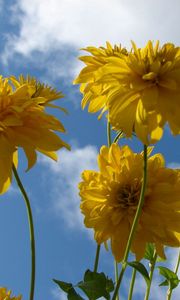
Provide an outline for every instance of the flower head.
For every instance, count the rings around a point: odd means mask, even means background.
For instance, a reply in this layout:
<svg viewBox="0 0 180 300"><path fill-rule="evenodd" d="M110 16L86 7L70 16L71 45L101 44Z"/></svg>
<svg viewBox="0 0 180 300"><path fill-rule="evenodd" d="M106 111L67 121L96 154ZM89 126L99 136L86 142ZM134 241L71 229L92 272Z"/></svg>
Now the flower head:
<svg viewBox="0 0 180 300"><path fill-rule="evenodd" d="M116 144L112 144L110 148L103 146L98 157L99 172L95 171L84 171L82 175L83 181L79 184L81 200L81 210L85 217L84 222L86 227L93 228L95 233L95 240L100 244L110 239L112 251L117 261L121 261L124 255L126 245L139 200L142 182L143 154L135 153L127 146L120 147ZM162 257L164 256L164 245L175 247L180 247L180 203L179 199L180 187L180 171L165 168L162 154L157 154L148 158L148 180L144 203L138 225L132 245L131 250L135 254L137 259L141 259L144 255L145 251L146 243L154 243L158 254Z"/></svg>
<svg viewBox="0 0 180 300"><path fill-rule="evenodd" d="M11 181L12 165L13 161L17 167L17 148L22 147L28 160L28 169L32 167L36 162L37 155L36 150L56 160L56 155L55 151L63 147L70 148L67 144L60 139L53 131L66 132L61 122L53 116L46 113L45 111L46 107L58 108L50 102L63 96L62 94L51 88L38 82L35 78L29 77L25 78L21 75L19 79L12 77L8 79L1 76L0 79L0 154L0 193L4 193L8 188Z"/></svg>
<svg viewBox="0 0 180 300"><path fill-rule="evenodd" d="M7 291L7 289L3 287L0 287L0 300L21 300L21 296L15 297L11 297L11 291Z"/></svg>
<svg viewBox="0 0 180 300"><path fill-rule="evenodd" d="M110 57L121 57L128 54L127 53L126 49L121 47L121 45L112 47L110 43L106 42L106 47L95 48L97 47L89 47L82 49L88 52L93 56L81 56L80 59L82 61L86 64L86 67L80 72L79 76L75 79L74 83L76 84L81 83L80 91L84 94L82 101L82 108L84 109L86 105L89 105L88 112L94 113L102 109L102 113L107 110L107 99L106 95L108 90L109 85L108 82L101 82L95 79L96 75L101 68L105 65Z"/></svg>
<svg viewBox="0 0 180 300"><path fill-rule="evenodd" d="M132 43L133 47L131 51L125 55L113 55L107 58L105 64L99 68L95 73L91 85L95 87L101 85L107 87L100 91L97 98L93 97L90 101L96 101L96 105L98 109L102 109L99 104L101 101L101 96L105 94L106 98L106 110L108 109L110 122L115 130L122 130L129 138L134 131L144 144L155 143L162 137L164 125L168 122L173 135L180 134L180 47L176 47L170 43L164 44L161 48L158 41L154 46L150 40L145 47L138 49L134 43ZM87 76L84 78L84 84L88 82ZM86 98L86 91L84 88L84 98ZM92 108L88 109L93 112Z"/></svg>

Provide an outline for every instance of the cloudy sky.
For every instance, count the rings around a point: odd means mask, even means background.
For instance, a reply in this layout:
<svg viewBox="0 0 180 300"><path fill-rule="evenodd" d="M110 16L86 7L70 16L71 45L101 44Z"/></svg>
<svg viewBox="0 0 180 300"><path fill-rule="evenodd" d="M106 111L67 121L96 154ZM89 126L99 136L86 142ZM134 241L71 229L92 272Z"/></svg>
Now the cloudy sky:
<svg viewBox="0 0 180 300"><path fill-rule="evenodd" d="M91 45L102 46L108 41L130 47L130 41L134 40L138 46L143 46L150 39L155 40L159 39L161 44L169 41L179 45L180 40L179 31L179 18L180 4L179 0L166 1L162 0L85 0L0 0L0 39L1 43L0 52L1 57L0 62L2 76L25 74L30 74L62 91L65 96L59 103L69 111L69 115L65 116L58 111L57 117L61 119L68 133L63 138L73 147L71 152L63 150L59 152L59 162L55 163L41 156L35 167L27 173L23 172L26 168L26 162L22 152L19 167L19 172L30 197L34 216L37 251L37 278L35 300L62 300L67 299L58 291L51 279L53 278L75 282L81 281L84 270L92 267L96 248L91 231L86 230L83 226L83 219L79 211L79 200L77 186L80 179L80 173L85 169L97 169L96 156L101 145L106 143L106 125L104 120L98 122L95 115L90 115L80 108L81 96L77 86L72 86L72 81L82 66L77 58L80 53L79 49ZM0 200L0 234L1 238L0 257L0 285L9 287L17 294L22 293L24 300L28 298L29 280L29 249L28 226L24 204L14 183L11 188ZM155 152L161 151L164 155L168 164L172 167L178 167L180 163L179 137L173 138L167 128L162 140L156 145ZM100 270L104 270L111 276L113 272L113 261L109 253L103 250L100 266ZM156 291L156 300L162 300L165 294L165 289L160 290L157 295L157 286L153 286L155 291L149 299L153 300ZM173 268L177 257L176 252L167 252ZM129 141L135 151L143 147L138 143ZM143 285L143 281L139 278L137 282L137 287ZM125 291L128 285L124 283L123 292L125 300ZM178 290L171 299L177 300ZM144 296L137 294L137 299Z"/></svg>

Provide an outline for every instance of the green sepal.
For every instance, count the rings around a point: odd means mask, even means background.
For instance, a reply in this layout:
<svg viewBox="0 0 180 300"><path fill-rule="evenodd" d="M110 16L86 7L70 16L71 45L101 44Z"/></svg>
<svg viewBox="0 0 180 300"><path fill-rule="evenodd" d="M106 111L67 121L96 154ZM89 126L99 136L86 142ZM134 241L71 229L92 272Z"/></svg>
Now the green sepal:
<svg viewBox="0 0 180 300"><path fill-rule="evenodd" d="M99 299L97 298L103 297L108 300L110 300L110 294L108 294L114 290L114 285L111 279L108 279L108 277L106 277L104 273L101 273L93 272L89 270L88 269L85 273L84 277L84 281L79 282L76 286L82 290L86 295L89 299L94 300Z"/></svg>
<svg viewBox="0 0 180 300"><path fill-rule="evenodd" d="M168 280L163 281L160 285L159 283L159 286L168 286L169 284Z"/></svg>
<svg viewBox="0 0 180 300"><path fill-rule="evenodd" d="M165 285L167 285L166 282L167 281L170 288L171 289L175 289L178 285L180 281L176 273L173 272L173 271L166 267L160 266L156 267L159 269L159 273L163 276L164 276L166 280L160 284L160 286Z"/></svg>
<svg viewBox="0 0 180 300"><path fill-rule="evenodd" d="M155 248L154 244L150 243L147 243L146 246L144 258L150 261L153 261L154 257L154 254Z"/></svg>
<svg viewBox="0 0 180 300"><path fill-rule="evenodd" d="M155 249L155 245L152 243L147 243L146 246L144 258L147 260L149 260L151 263L154 259ZM156 261L159 262L161 262L166 261L166 258L163 258L159 256L158 255Z"/></svg>
<svg viewBox="0 0 180 300"><path fill-rule="evenodd" d="M150 280L148 272L145 266L141 263L137 261L133 261L135 262L128 262L127 264L139 272L143 277L144 278L147 285L148 287L150 283Z"/></svg>

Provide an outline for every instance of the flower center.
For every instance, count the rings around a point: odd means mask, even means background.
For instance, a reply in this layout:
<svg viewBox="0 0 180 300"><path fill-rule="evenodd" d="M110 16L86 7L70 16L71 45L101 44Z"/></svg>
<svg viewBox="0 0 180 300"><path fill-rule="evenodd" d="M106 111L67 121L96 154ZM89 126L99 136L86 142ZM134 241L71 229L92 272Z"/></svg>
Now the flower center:
<svg viewBox="0 0 180 300"><path fill-rule="evenodd" d="M122 207L123 208L136 208L138 204L140 195L140 185L138 184L132 186L128 185L125 186L118 191L117 196L118 205Z"/></svg>
<svg viewBox="0 0 180 300"><path fill-rule="evenodd" d="M153 85L158 85L159 80L158 76L159 75L153 72L150 72L142 76L142 78L143 80L151 82Z"/></svg>

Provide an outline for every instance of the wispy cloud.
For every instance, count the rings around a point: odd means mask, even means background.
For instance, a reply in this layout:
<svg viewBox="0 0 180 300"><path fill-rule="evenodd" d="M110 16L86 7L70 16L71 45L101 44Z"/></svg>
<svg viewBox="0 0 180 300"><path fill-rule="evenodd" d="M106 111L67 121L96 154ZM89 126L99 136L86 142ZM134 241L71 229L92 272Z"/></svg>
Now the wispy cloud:
<svg viewBox="0 0 180 300"><path fill-rule="evenodd" d="M48 170L45 180L49 181L51 192L51 203L53 207L52 213L62 219L68 227L73 228L83 228L83 218L80 212L79 206L80 202L80 198L78 194L78 184L81 180L81 172L86 169L90 169L95 170L97 167L96 159L97 157L97 151L96 147L90 145L83 148L75 148L70 152L65 150L61 150L59 154L59 163L56 163L50 160L45 157L41 157L40 161Z"/></svg>
<svg viewBox="0 0 180 300"><path fill-rule="evenodd" d="M97 0L75 0L54 0L50 1L46 0L31 0L31 6L28 0L17 0L12 10L12 14L11 18L19 25L19 31L15 34L9 34L3 57L6 61L16 53L29 57L33 52L42 53L47 57L47 53L51 53L51 58L54 52L66 53L71 49L78 50L76 49L90 45L103 45L107 39L113 43L121 43L126 46L130 45L130 40L133 39L141 46L149 39L160 39L162 42L171 41L179 44L179 34L176 25L179 20L179 0L174 0L173 3L167 2L164 6L164 0L141 1L125 0ZM71 63L66 66L66 70L63 74L69 73L78 68L77 63L72 63L75 57L71 56L69 59ZM60 69L53 66L54 70L58 71ZM168 17L162 19L162 15ZM69 57L65 57L67 62ZM61 62L65 59L63 56Z"/></svg>
<svg viewBox="0 0 180 300"><path fill-rule="evenodd" d="M56 300L67 300L67 294L64 292L59 289L61 288L55 288L51 290L52 297Z"/></svg>

